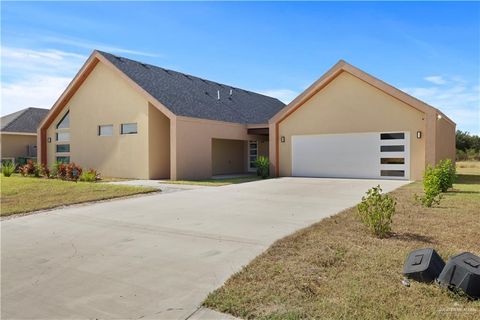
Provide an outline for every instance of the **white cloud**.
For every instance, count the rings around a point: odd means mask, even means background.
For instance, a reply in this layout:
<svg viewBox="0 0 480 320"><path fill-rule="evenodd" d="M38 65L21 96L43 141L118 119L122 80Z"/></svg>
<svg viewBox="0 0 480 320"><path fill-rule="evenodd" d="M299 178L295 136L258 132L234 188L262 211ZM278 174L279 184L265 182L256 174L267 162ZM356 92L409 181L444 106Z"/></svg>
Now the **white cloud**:
<svg viewBox="0 0 480 320"><path fill-rule="evenodd" d="M442 85L447 83L447 81L441 76L437 76L433 75L435 76L428 76L423 79L434 84L438 85Z"/></svg>
<svg viewBox="0 0 480 320"><path fill-rule="evenodd" d="M272 89L268 90L260 90L259 93L269 96L274 97L287 104L291 102L292 100L298 96L298 93L292 90L288 89Z"/></svg>
<svg viewBox="0 0 480 320"><path fill-rule="evenodd" d="M37 107L50 108L58 98L84 62L87 57L75 53L49 49L34 50L30 49L6 47L2 47L1 57L2 61L1 104L1 114L3 115L11 113L27 107Z"/></svg>
<svg viewBox="0 0 480 320"><path fill-rule="evenodd" d="M7 114L28 107L51 108L53 104L63 92L71 80L71 78L63 77L55 77L47 76L41 77L35 76L30 79L12 83L2 84L2 114Z"/></svg>
<svg viewBox="0 0 480 320"><path fill-rule="evenodd" d="M447 81L448 85L425 87L420 87L404 88L402 90L423 101L441 110L454 121L457 123L457 128L463 130L476 134L480 134L480 87L477 85L471 85L466 81L457 77L458 78L452 78Z"/></svg>
<svg viewBox="0 0 480 320"><path fill-rule="evenodd" d="M95 49L112 53L125 54L129 54L141 56L154 57L162 57L158 54L144 51L134 50L114 46L93 42L87 41L79 39L73 39L58 37L46 37L42 39L46 42L62 44L75 47L80 48L88 49L93 51Z"/></svg>

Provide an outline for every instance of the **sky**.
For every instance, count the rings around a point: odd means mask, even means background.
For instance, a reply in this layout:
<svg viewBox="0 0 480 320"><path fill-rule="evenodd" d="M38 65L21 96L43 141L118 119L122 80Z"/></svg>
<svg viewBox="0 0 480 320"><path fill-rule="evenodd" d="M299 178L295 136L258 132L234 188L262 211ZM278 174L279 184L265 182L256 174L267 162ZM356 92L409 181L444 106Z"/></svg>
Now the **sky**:
<svg viewBox="0 0 480 320"><path fill-rule="evenodd" d="M288 103L338 61L342 59L400 89L440 109L457 123L457 129L480 135L480 2L474 2L274 2L64 2L5 2L1 1L1 115L32 106L50 108L63 91L93 50L97 49L234 86L270 95Z"/></svg>

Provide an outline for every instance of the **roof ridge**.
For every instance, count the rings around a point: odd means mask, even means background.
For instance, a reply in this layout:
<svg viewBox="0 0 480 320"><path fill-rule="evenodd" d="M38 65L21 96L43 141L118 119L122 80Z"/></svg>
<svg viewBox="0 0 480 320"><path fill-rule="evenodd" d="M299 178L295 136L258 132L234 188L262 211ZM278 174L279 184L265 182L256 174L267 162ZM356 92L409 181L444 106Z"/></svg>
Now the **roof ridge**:
<svg viewBox="0 0 480 320"><path fill-rule="evenodd" d="M117 58L128 60L132 62L137 63L142 65L146 65L161 69L167 72L171 72L185 76L194 78L203 81L209 82L218 85L228 87L232 89L242 90L242 91L262 96L280 101L279 99L274 97L250 90L248 90L227 84L222 83L207 79L196 76L191 74L170 69L137 60L135 60L121 56L116 55L108 52L98 50L94 50L96 51L103 55L104 54L108 54Z"/></svg>

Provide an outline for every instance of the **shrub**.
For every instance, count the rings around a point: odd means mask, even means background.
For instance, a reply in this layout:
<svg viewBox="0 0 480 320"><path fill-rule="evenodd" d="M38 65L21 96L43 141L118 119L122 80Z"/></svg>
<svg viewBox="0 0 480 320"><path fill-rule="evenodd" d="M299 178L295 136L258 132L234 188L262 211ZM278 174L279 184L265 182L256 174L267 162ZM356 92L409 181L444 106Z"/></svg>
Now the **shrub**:
<svg viewBox="0 0 480 320"><path fill-rule="evenodd" d="M2 172L5 177L9 177L15 172L16 166L12 161L6 161L2 162Z"/></svg>
<svg viewBox="0 0 480 320"><path fill-rule="evenodd" d="M359 217L363 224L367 226L372 233L378 237L382 238L388 236L391 232L392 217L395 213L396 200L391 196L387 194L383 194L380 185L372 188L367 191L366 196L362 197L362 201L357 207Z"/></svg>
<svg viewBox="0 0 480 320"><path fill-rule="evenodd" d="M82 168L74 163L70 163L66 165L65 173L66 171L66 180L75 181L77 181L82 173Z"/></svg>
<svg viewBox="0 0 480 320"><path fill-rule="evenodd" d="M436 166L435 171L436 169L436 174L438 174L440 181L440 188L442 192L447 192L448 189L453 187L453 184L456 177L456 170L455 166L451 160L449 159L445 159L447 160L443 160Z"/></svg>
<svg viewBox="0 0 480 320"><path fill-rule="evenodd" d="M34 175L36 170L36 168L35 163L31 160L27 160L27 163L24 165L19 168L21 169L19 169L22 176Z"/></svg>
<svg viewBox="0 0 480 320"><path fill-rule="evenodd" d="M99 173L97 173L97 171L93 169L88 169L90 170L83 171L80 176L79 179L80 181L89 182L94 182L101 179Z"/></svg>
<svg viewBox="0 0 480 320"><path fill-rule="evenodd" d="M424 195L422 196L415 195L416 200L421 202L421 204L427 207L431 207L439 204L442 197L441 192L442 192L441 185L440 173L438 167L433 168L429 165L426 169L424 173L423 181Z"/></svg>
<svg viewBox="0 0 480 320"><path fill-rule="evenodd" d="M269 165L270 165L268 157L263 156L259 156L255 162L255 164L257 168L257 175L261 176L263 180L269 176Z"/></svg>

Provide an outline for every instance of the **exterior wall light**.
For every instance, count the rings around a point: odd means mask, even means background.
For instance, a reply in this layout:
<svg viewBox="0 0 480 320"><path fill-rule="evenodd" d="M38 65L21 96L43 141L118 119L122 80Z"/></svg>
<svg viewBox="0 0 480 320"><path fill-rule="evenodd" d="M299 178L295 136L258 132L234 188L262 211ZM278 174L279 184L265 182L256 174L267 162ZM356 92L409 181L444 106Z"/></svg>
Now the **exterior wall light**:
<svg viewBox="0 0 480 320"><path fill-rule="evenodd" d="M442 119L442 115L438 114L437 117L438 120Z"/></svg>
<svg viewBox="0 0 480 320"><path fill-rule="evenodd" d="M283 143L285 143L285 136L281 136L280 141Z"/></svg>
<svg viewBox="0 0 480 320"><path fill-rule="evenodd" d="M422 135L422 132L421 131L417 131L417 139L421 139Z"/></svg>
<svg viewBox="0 0 480 320"><path fill-rule="evenodd" d="M51 143L51 137L48 137L47 141L49 142L47 143Z"/></svg>

